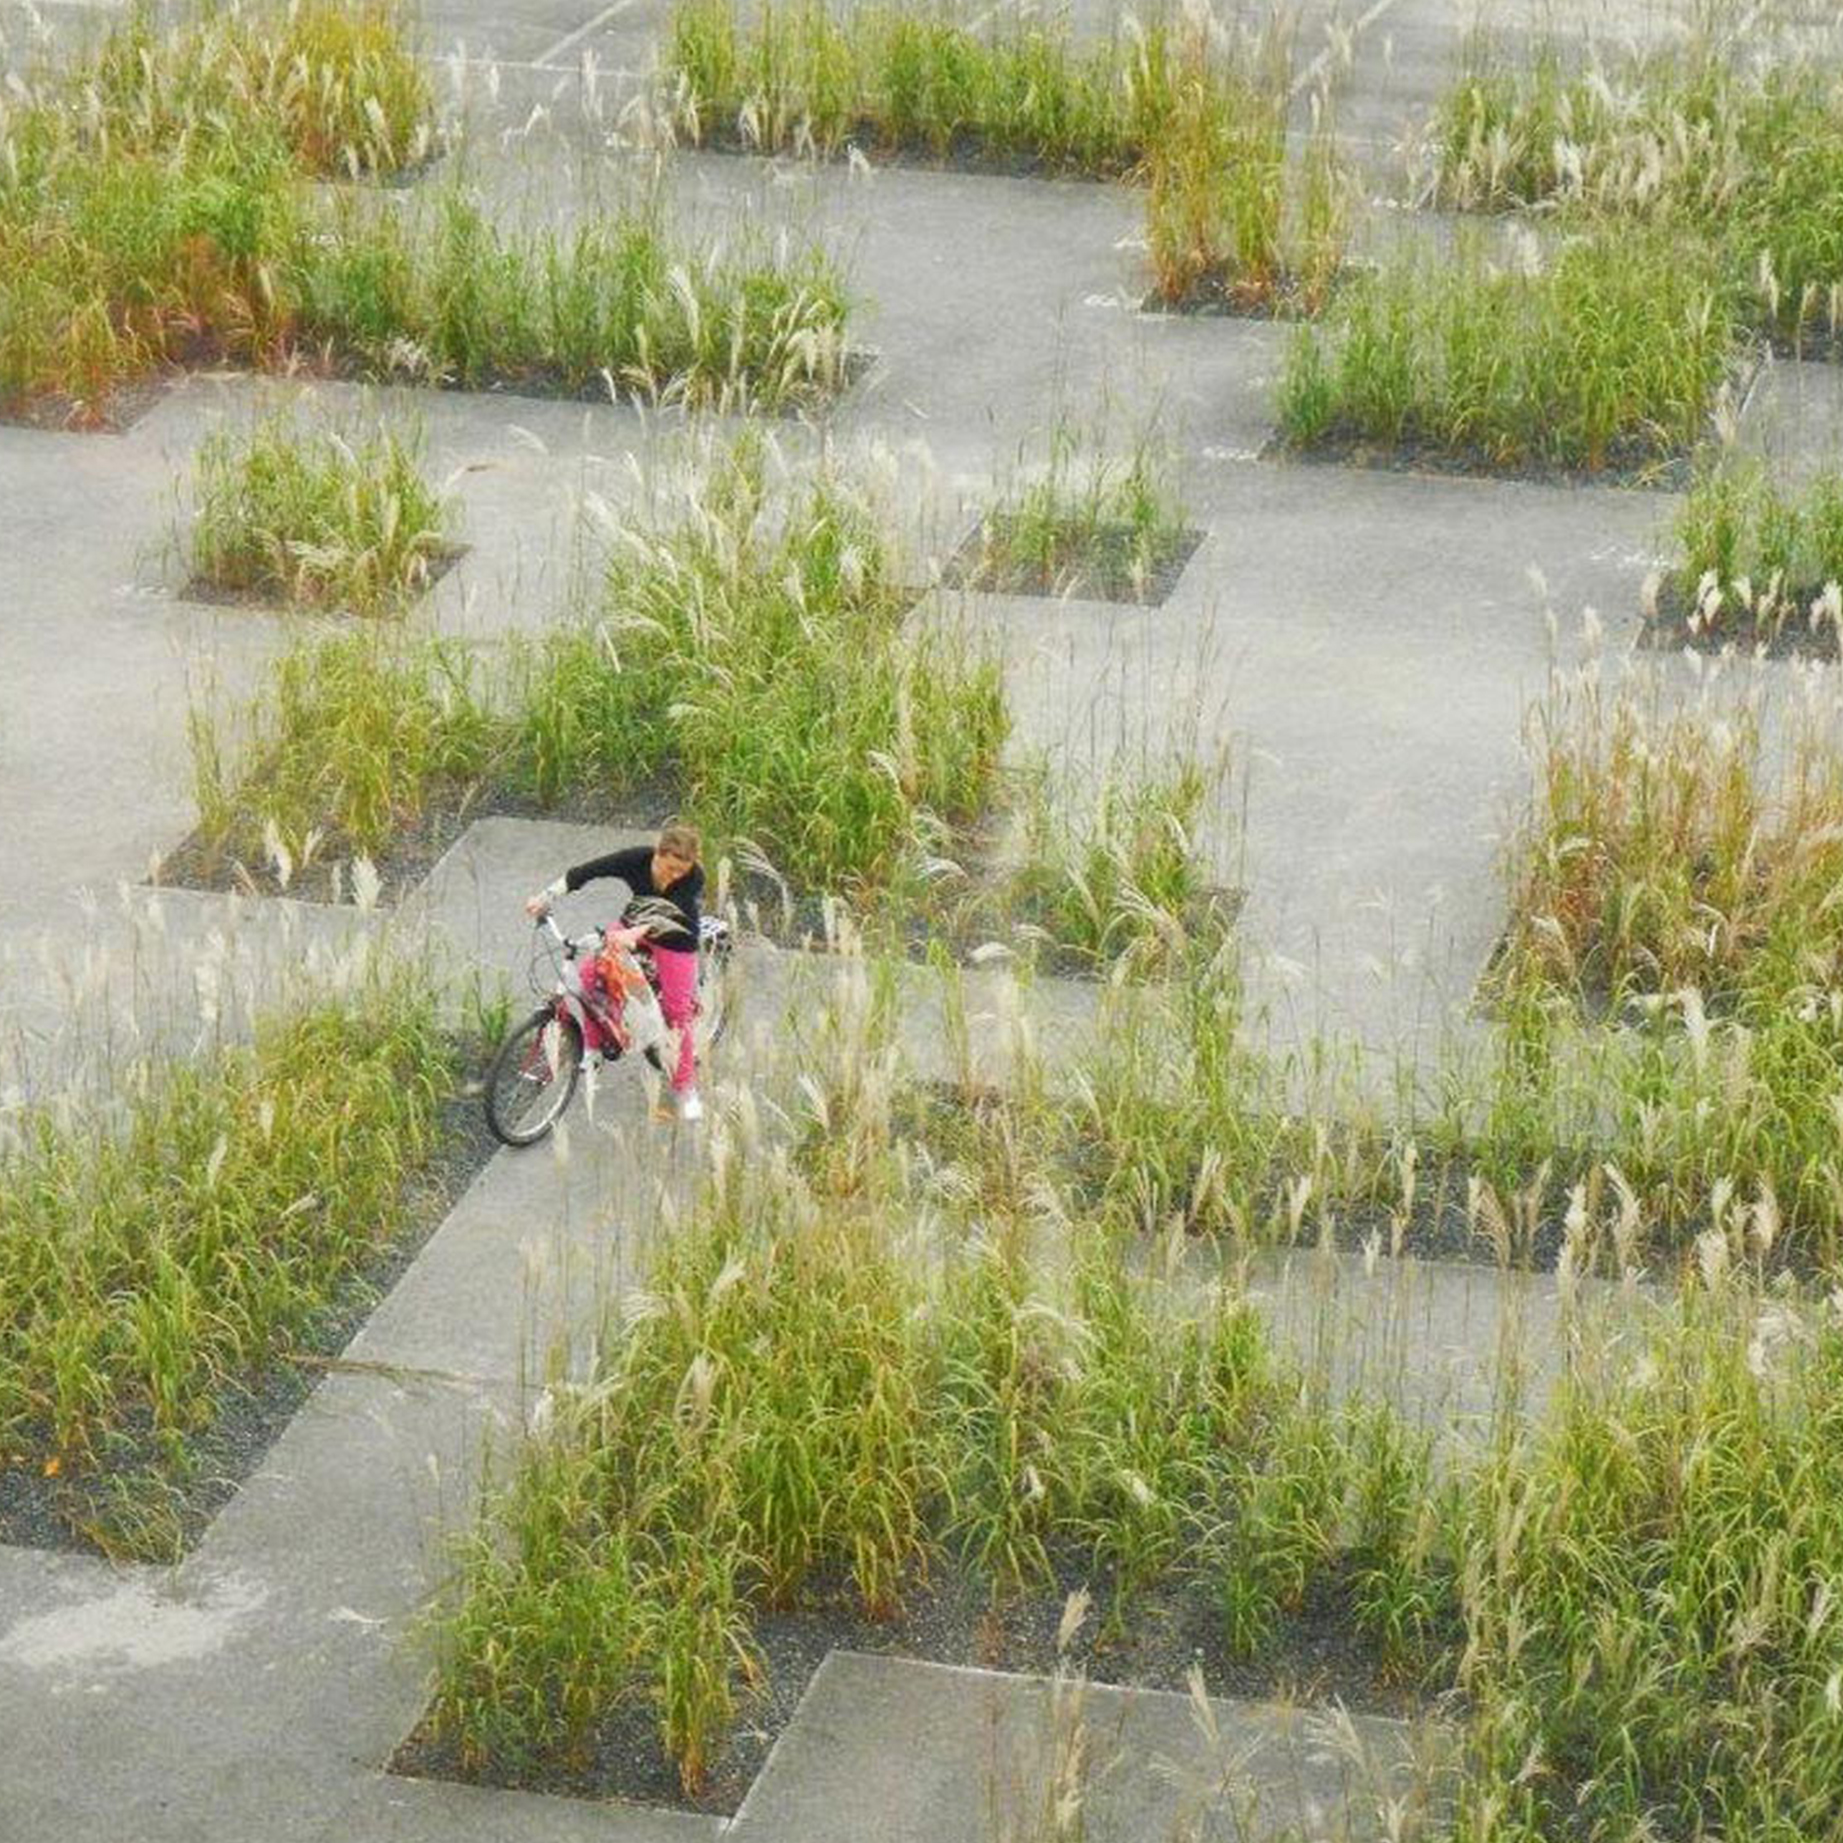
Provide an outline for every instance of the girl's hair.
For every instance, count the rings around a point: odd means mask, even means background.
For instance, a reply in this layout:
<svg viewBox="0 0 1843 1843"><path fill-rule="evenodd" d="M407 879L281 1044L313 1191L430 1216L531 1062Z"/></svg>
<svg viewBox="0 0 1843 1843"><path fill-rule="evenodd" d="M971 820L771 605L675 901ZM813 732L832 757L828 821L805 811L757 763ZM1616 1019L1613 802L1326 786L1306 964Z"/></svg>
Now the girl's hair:
<svg viewBox="0 0 1843 1843"><path fill-rule="evenodd" d="M673 822L661 828L655 849L694 866L701 862L701 836L697 828L688 824Z"/></svg>

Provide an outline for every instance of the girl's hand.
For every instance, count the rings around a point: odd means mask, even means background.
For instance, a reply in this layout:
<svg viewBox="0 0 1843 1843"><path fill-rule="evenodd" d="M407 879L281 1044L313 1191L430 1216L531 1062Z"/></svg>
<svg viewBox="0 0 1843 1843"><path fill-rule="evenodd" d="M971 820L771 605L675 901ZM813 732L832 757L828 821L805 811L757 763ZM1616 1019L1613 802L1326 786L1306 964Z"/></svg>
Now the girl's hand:
<svg viewBox="0 0 1843 1843"><path fill-rule="evenodd" d="M621 927L607 930L604 935L604 945L609 948L617 948L631 952L648 940L648 931L643 927Z"/></svg>
<svg viewBox="0 0 1843 1843"><path fill-rule="evenodd" d="M549 910L550 898L547 892L540 892L528 898L525 905L526 913L535 920L542 920Z"/></svg>

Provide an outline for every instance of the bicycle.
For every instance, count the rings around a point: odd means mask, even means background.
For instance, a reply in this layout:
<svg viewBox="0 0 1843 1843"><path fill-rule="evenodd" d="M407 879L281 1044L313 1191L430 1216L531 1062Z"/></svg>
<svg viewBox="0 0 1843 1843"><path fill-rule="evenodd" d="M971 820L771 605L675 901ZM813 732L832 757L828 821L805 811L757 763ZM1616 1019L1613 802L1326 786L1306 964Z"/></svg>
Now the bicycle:
<svg viewBox="0 0 1843 1843"><path fill-rule="evenodd" d="M511 1147L533 1144L550 1132L569 1104L586 1061L595 1055L602 1065L642 1057L664 1075L663 1050L668 1034L650 957L618 944L612 955L618 989L611 992L584 971L604 953L611 930L597 928L576 937L565 935L548 912L537 918L528 969L531 987L544 1001L509 1032L493 1055L482 1095L486 1119L493 1136ZM699 929L696 1033L699 1059L725 1034L732 1008L732 932L727 920L706 915Z"/></svg>

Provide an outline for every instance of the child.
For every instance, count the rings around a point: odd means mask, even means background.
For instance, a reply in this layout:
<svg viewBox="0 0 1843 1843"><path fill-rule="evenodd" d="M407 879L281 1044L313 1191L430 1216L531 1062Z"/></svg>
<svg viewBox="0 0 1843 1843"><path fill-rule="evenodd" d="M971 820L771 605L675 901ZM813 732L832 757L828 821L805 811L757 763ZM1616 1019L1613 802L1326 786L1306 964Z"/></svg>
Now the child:
<svg viewBox="0 0 1843 1843"><path fill-rule="evenodd" d="M656 969L662 1013L678 1037L677 1059L670 1073L670 1087L677 1101L677 1118L695 1123L703 1114L697 1089L693 1022L697 1011L698 947L704 874L701 864L701 837L694 826L672 823L662 829L655 844L617 851L574 867L526 903L527 913L540 918L557 898L601 878L615 878L627 885L631 895L620 924L641 934ZM654 1117L672 1119L672 1109L661 1105Z"/></svg>

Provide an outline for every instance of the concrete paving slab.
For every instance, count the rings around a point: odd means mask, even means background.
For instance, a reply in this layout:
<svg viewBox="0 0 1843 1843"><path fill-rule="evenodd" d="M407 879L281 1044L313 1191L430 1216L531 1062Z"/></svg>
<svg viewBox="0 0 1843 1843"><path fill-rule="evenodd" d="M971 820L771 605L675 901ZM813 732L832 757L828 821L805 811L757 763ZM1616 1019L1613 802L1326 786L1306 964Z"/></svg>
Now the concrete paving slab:
<svg viewBox="0 0 1843 1843"><path fill-rule="evenodd" d="M637 1082L620 1084L591 1117L581 1101L547 1143L499 1153L449 1215L406 1276L367 1321L345 1354L351 1360L507 1383L543 1379L550 1354L578 1328L593 1328L601 1312L631 1280L656 1222L656 1188L677 1179L686 1190L700 1169L691 1138L648 1123L645 1093Z"/></svg>
<svg viewBox="0 0 1843 1843"><path fill-rule="evenodd" d="M98 1556L27 1549L0 1544L0 1630L10 1635L23 1623L61 1607L97 1603L110 1595L123 1581L157 1582L165 1571L116 1566Z"/></svg>
<svg viewBox="0 0 1843 1843"><path fill-rule="evenodd" d="M1484 1263L1377 1258L1327 1249L1304 1249L1256 1257L1246 1272L1247 1297L1263 1312L1279 1342L1344 1398L1388 1401L1452 1453L1483 1437L1498 1414L1541 1415L1576 1349L1608 1350L1648 1331L1661 1301L1653 1288L1585 1278L1564 1287L1552 1273L1519 1272Z"/></svg>
<svg viewBox="0 0 1843 1843"><path fill-rule="evenodd" d="M1499 806L1519 782L1514 729L1544 663L1541 616L1521 578L1530 563L1547 569L1560 607L1586 593L1635 618L1637 580L1655 552L1656 498L1246 465L1265 434L1284 328L1229 321L1150 320L1122 307L1134 203L1120 189L889 170L860 183L846 174L700 155L677 162L679 191L718 216L813 221L844 240L881 303L885 366L841 411L840 429L929 440L939 529L954 531L1022 436L1072 399L1092 403L1097 379L1134 413L1163 401L1181 437L1194 516L1212 535L1171 604L1151 623L1121 623L1114 721L1093 719L1091 685L1112 670L1113 633L1048 631L1071 652L1065 672L1048 671L1029 613L1012 618L1027 640L1012 675L1022 737L1042 739L1041 713L1081 712L1097 760L1168 720L1173 683L1191 688L1257 765L1242 864L1257 895L1249 917L1262 950L1329 994L1289 1030L1345 1026L1386 1038L1450 1013L1498 930L1489 846ZM594 464L594 491L613 491L649 429L634 413L434 395L419 403L440 462L460 469L476 553L436 596L432 618L453 631L487 637L552 613L570 578L566 513ZM176 468L208 421L212 384L161 407L147 439ZM45 831L29 862L49 865L72 826L72 803L48 789L31 803ZM141 849L162 833L145 812L131 822ZM1213 653L1194 639L1199 620L1212 628ZM1426 695L1431 656L1442 695ZM101 860L119 874L126 847ZM1298 1009L1282 985L1275 1007Z"/></svg>
<svg viewBox="0 0 1843 1843"><path fill-rule="evenodd" d="M572 867L610 852L653 842L653 830L492 815L472 822L443 856L404 907L405 916L421 919L460 963L505 971L519 1003L542 996L548 983L531 988L524 977L539 933L525 911L524 902ZM566 932L579 933L614 920L624 899L618 883L597 882L556 903L556 921Z"/></svg>
<svg viewBox="0 0 1843 1843"><path fill-rule="evenodd" d="M1402 1724L1365 1717L1331 1717L1259 1704L1211 1701L1200 1709L1184 1696L1086 1686L1076 1704L1036 1679L835 1651L819 1669L798 1712L733 1823L737 1843L800 1838L805 1843L997 1843L1051 1834L1041 1815L1063 1793L1072 1801L1064 1809L1088 1843L1155 1843L1168 1838L1379 1838L1391 1834L1380 1808L1392 1796L1415 1808L1414 1738ZM1066 1768L1079 1729L1083 1755L1079 1771Z"/></svg>
<svg viewBox="0 0 1843 1843"><path fill-rule="evenodd" d="M161 550L167 539L172 480L157 452L136 437L82 436L0 426L0 604L7 609L6 671L0 674L0 841L9 865L7 888L0 895L0 928L28 917L73 880L101 886L144 875L151 855L182 835L190 823L185 726L189 687L214 675L233 690L249 681L276 649L276 634L233 611L174 604L160 592Z"/></svg>
<svg viewBox="0 0 1843 1843"><path fill-rule="evenodd" d="M1739 445L1766 459L1777 475L1799 481L1821 470L1836 471L1843 463L1843 366L1828 362L1772 359L1764 365L1746 399L1738 430Z"/></svg>
<svg viewBox="0 0 1843 1843"><path fill-rule="evenodd" d="M337 1820L325 1826L326 1843L344 1843L361 1836L368 1843L549 1843L712 1843L727 1833L727 1820L684 1812L628 1805L613 1801L588 1801L388 1776L354 1788Z"/></svg>
<svg viewBox="0 0 1843 1843"><path fill-rule="evenodd" d="M147 1054L191 1053L217 1041L247 1041L255 1017L310 994L340 989L358 976L386 921L381 914L279 898L250 898L181 889L123 886L106 902L67 897L44 904L32 927L0 932L0 1113L25 1101L83 1092L109 1082L125 1061Z"/></svg>
<svg viewBox="0 0 1843 1843"><path fill-rule="evenodd" d="M423 1697L422 1665L403 1637L425 1591L438 1533L470 1505L488 1399L449 1387L334 1376L316 1392L184 1566L162 1579L140 1570L8 1620L0 1631L0 1726L9 1736L6 1773L8 1836L69 1839L314 1837L343 1777L374 1771L417 1717Z"/></svg>
<svg viewBox="0 0 1843 1843"><path fill-rule="evenodd" d="M319 1389L184 1567L152 1587L141 1576L15 1623L0 1635L0 1712L20 1741L20 1770L80 1751L97 1762L81 1784L45 1774L46 1828L18 1834L66 1837L316 1836L355 1776L369 1781L420 1712L424 1695L421 1655L404 1641L436 1566L440 1533L468 1513L490 1398L439 1383L335 1375Z"/></svg>
<svg viewBox="0 0 1843 1843"><path fill-rule="evenodd" d="M423 9L420 22L424 40L434 56L446 55L456 43L465 43L475 55L553 69L567 69L573 54L589 46L606 62L651 45L667 14L663 0L524 0L512 7L486 6L464 0L439 0Z"/></svg>

